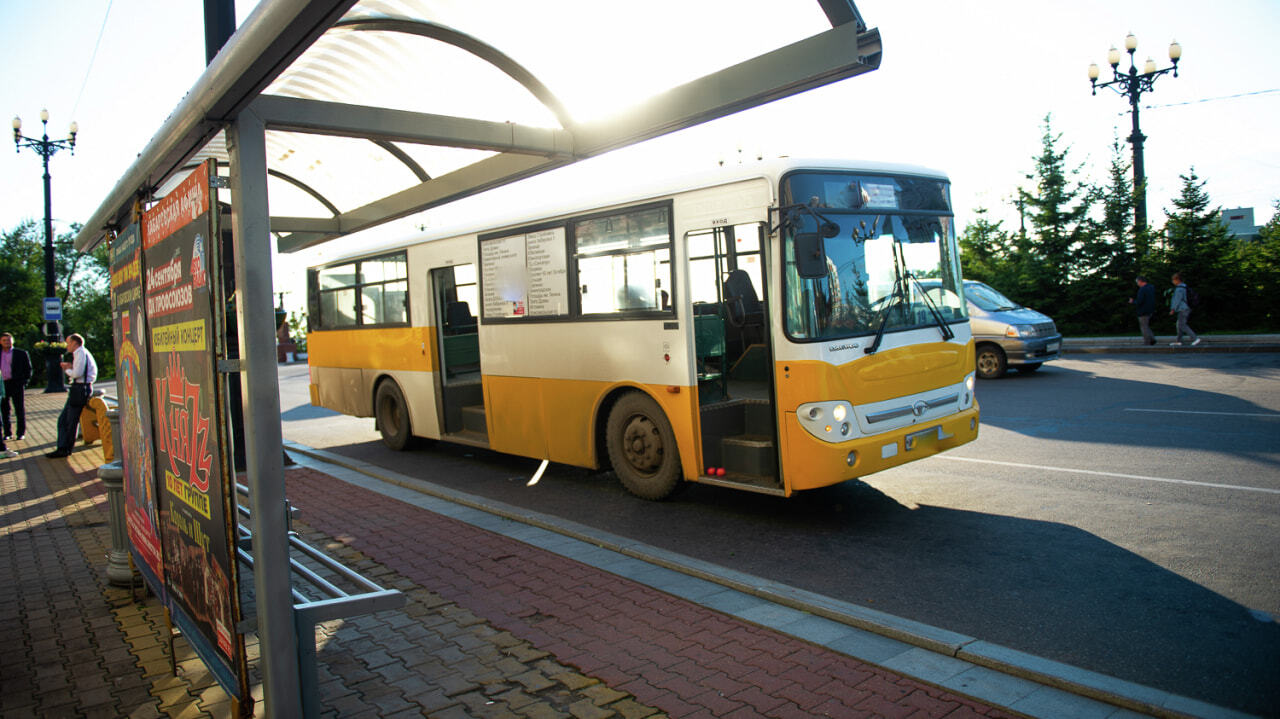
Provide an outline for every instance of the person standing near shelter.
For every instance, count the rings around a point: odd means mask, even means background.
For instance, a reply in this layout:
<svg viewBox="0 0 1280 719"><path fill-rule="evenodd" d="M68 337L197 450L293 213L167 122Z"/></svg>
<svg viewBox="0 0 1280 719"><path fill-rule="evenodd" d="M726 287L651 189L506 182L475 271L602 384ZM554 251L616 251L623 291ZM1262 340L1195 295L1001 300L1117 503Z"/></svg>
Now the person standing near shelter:
<svg viewBox="0 0 1280 719"><path fill-rule="evenodd" d="M13 338L11 333L5 332L0 335L0 374L3 378L3 392L0 396L0 414L3 424L3 440L24 439L26 425L25 414L25 388L30 379L32 371L29 355L23 350L13 347ZM11 404L16 426L16 435L11 432Z"/></svg>
<svg viewBox="0 0 1280 719"><path fill-rule="evenodd" d="M68 457L72 451L77 434L81 414L92 393L92 383L97 379L97 365L91 354L84 346L84 338L77 333L67 337L67 348L72 354L72 362L61 362L61 367L66 371L71 384L66 403L58 421L57 449L45 456L51 458Z"/></svg>
<svg viewBox="0 0 1280 719"><path fill-rule="evenodd" d="M1134 305L1144 343L1149 346L1157 343L1150 327L1150 321L1156 309L1156 300L1154 286L1150 285L1145 277L1140 275L1135 279L1138 289L1135 297L1130 299L1130 303Z"/></svg>
<svg viewBox="0 0 1280 719"><path fill-rule="evenodd" d="M1171 342L1171 346L1180 346L1185 344L1182 340L1184 333L1192 340L1189 345L1194 346L1199 344L1201 340L1189 326L1187 320L1191 312L1191 307L1187 300L1187 288L1182 279L1180 273L1175 272L1172 277L1174 289L1170 302L1170 315L1177 315L1176 341Z"/></svg>

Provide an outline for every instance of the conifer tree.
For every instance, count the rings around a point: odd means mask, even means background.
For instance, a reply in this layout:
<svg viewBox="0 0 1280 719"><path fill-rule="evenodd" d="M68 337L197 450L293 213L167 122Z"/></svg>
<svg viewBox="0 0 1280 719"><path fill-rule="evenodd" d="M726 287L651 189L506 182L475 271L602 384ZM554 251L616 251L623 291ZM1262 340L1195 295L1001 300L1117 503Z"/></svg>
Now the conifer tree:
<svg viewBox="0 0 1280 719"><path fill-rule="evenodd" d="M1035 297L1038 304L1068 329L1089 321L1088 309L1073 301L1067 290L1069 284L1080 277L1084 268L1080 262L1082 249L1096 236L1097 228L1089 216L1097 197L1097 191L1089 184L1079 181L1080 168L1068 165L1068 148L1059 149L1062 135L1053 133L1050 115L1044 121L1041 152L1035 159L1035 170L1028 178L1036 182L1034 191L1019 190L1033 229L1028 239L1028 251L1019 260L1020 291L1024 300Z"/></svg>
<svg viewBox="0 0 1280 719"><path fill-rule="evenodd" d="M976 218L964 227L964 231L958 239L961 251L961 264L963 277L984 282L997 287L1008 281L1010 272L1010 259L1014 250L1009 235L1003 230L1001 221L991 221L988 216L989 212L987 208L979 207L974 210Z"/></svg>
<svg viewBox="0 0 1280 719"><path fill-rule="evenodd" d="M1239 284L1246 302L1239 309L1240 329L1274 332L1280 331L1280 304L1262 299L1280 296L1280 199L1273 204L1275 213L1269 221L1260 228L1258 239L1251 241L1238 241L1237 250L1239 258Z"/></svg>
<svg viewBox="0 0 1280 719"><path fill-rule="evenodd" d="M1187 284L1195 288L1205 302L1195 313L1206 330L1211 324L1233 323L1236 318L1230 315L1231 308L1244 299L1238 285L1233 261L1238 255L1231 236L1221 217L1221 207L1211 208L1211 198L1205 189L1206 181L1200 179L1193 166L1187 175L1180 175L1182 186L1180 195L1173 200L1174 211L1166 211L1164 262L1169 272L1180 272Z"/></svg>

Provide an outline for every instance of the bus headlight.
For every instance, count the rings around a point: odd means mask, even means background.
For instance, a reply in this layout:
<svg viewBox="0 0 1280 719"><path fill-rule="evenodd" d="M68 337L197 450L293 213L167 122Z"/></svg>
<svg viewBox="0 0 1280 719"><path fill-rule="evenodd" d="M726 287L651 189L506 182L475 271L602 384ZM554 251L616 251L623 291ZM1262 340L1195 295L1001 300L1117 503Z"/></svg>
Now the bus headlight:
<svg viewBox="0 0 1280 719"><path fill-rule="evenodd" d="M829 401L802 404L797 409L797 417L804 428L813 436L824 441L835 443L849 439L856 435L855 429L849 420L853 409L849 403L844 401Z"/></svg>

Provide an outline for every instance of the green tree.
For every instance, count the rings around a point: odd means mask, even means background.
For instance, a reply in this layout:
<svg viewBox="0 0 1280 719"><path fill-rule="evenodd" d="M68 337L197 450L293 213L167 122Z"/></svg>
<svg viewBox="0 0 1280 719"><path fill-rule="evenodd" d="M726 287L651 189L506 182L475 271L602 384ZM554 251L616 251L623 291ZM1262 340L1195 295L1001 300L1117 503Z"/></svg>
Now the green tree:
<svg viewBox="0 0 1280 719"><path fill-rule="evenodd" d="M974 210L976 218L966 225L958 240L961 251L961 261L962 273L965 278L981 281L998 287L1009 279L1011 260L1015 251L1012 239L1003 229L1000 221L992 222L988 216L989 210L980 207Z"/></svg>
<svg viewBox="0 0 1280 719"><path fill-rule="evenodd" d="M1193 166L1187 175L1180 175L1182 186L1180 195L1173 200L1174 211L1166 211L1164 265L1171 272L1180 272L1187 284L1195 288L1205 301L1196 312L1192 327L1199 325L1206 329L1239 329L1239 313L1245 306L1245 296L1240 287L1235 261L1239 254L1237 247L1221 217L1221 207L1211 207L1211 199L1205 188L1207 181L1200 179Z"/></svg>
<svg viewBox="0 0 1280 719"><path fill-rule="evenodd" d="M1135 199L1130 174L1130 167L1119 141L1115 138L1112 145L1112 155L1108 170L1106 186L1100 191L1101 219L1094 232L1085 237L1079 249L1075 280L1070 283L1067 293L1072 305L1081 309L1077 327L1078 331L1114 333L1119 332L1128 333L1134 330L1133 313L1127 299L1134 294L1134 278L1139 274L1146 255L1146 232L1135 228L1132 221Z"/></svg>
<svg viewBox="0 0 1280 719"><path fill-rule="evenodd" d="M80 226L74 224L69 232L54 239L55 294L63 299L63 334L75 332L82 334L99 365L99 376L105 378L114 376L113 340L109 299L109 276L106 247L88 255L76 252L71 243ZM14 334L16 344L29 350L44 337L43 308L44 286L44 233L34 221L27 221L0 235L0 329ZM34 384L46 382L44 361L33 356Z"/></svg>
<svg viewBox="0 0 1280 719"><path fill-rule="evenodd" d="M1014 298L1026 302L1034 299L1037 307L1052 315L1064 331L1077 332L1091 324L1096 308L1091 305L1101 300L1093 296L1073 296L1070 285L1089 269L1082 261L1082 250L1096 238L1097 228L1090 215L1098 196L1097 189L1079 180L1080 166L1071 167L1068 162L1069 148L1060 148L1062 137L1052 131L1051 116L1047 115L1044 120L1041 152L1035 159L1034 173L1028 177L1036 183L1033 191L1019 190L1019 198L1024 204L1032 229L1027 241L1027 249L1018 256L1019 295Z"/></svg>
<svg viewBox="0 0 1280 719"><path fill-rule="evenodd" d="M43 270L43 240L34 221L26 221L0 236L0 331L11 332L19 346L28 348L41 337L42 299L44 295Z"/></svg>
<svg viewBox="0 0 1280 719"><path fill-rule="evenodd" d="M1240 241L1237 245L1240 285L1247 301L1242 309L1242 329L1258 330L1268 332L1280 331L1280 304L1263 299L1280 296L1280 199L1273 205L1274 215L1260 230L1258 239L1253 241Z"/></svg>

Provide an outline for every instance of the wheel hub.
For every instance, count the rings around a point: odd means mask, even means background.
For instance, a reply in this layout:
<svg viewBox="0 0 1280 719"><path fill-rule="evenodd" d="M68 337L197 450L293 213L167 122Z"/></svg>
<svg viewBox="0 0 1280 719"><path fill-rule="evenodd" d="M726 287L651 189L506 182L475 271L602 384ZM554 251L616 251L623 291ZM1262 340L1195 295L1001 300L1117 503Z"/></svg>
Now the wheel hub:
<svg viewBox="0 0 1280 719"><path fill-rule="evenodd" d="M661 438L658 428L649 418L641 416L632 419L627 425L623 435L623 448L628 463L637 470L651 473L661 466L663 456L663 450Z"/></svg>

